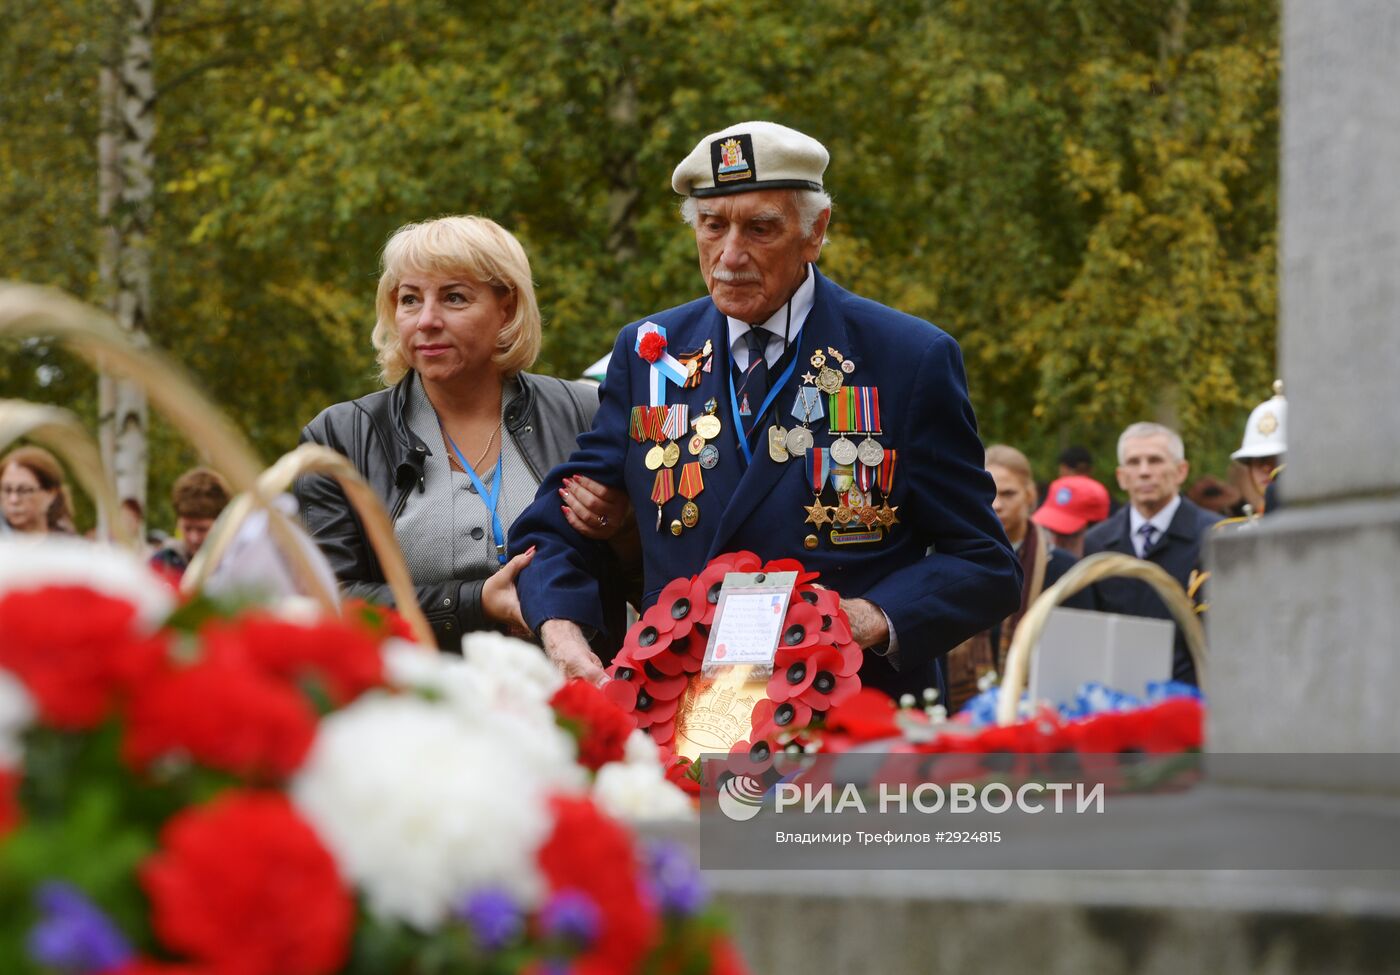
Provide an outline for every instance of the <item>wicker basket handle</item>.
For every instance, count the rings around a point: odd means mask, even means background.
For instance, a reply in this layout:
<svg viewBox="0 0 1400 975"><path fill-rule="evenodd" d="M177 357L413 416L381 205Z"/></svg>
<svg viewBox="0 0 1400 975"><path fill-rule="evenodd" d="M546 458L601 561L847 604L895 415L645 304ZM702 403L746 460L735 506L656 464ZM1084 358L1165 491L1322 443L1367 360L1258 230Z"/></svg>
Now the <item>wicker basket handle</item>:
<svg viewBox="0 0 1400 975"><path fill-rule="evenodd" d="M0 454L12 442L24 436L48 447L64 461L79 484L102 512L108 530L118 543L134 550L138 549L138 540L133 536L120 516L120 504L104 470L99 448L77 418L65 409L18 400L0 400Z"/></svg>
<svg viewBox="0 0 1400 975"><path fill-rule="evenodd" d="M1094 555L1079 561L1053 586L1042 594L1023 615L1008 652L998 698L996 715L998 725L1014 724L1018 719L1018 704L1027 680L1032 649L1038 644L1051 611L1071 596L1100 581L1116 577L1137 579L1149 584L1163 600L1182 630L1195 667L1198 681L1204 686L1207 657L1204 632L1194 608L1177 581L1158 565L1126 554L1105 552Z"/></svg>
<svg viewBox="0 0 1400 975"><path fill-rule="evenodd" d="M286 516L265 501L289 489L296 479L305 475L324 474L336 479L366 530L372 548L382 567L398 611L409 625L417 642L427 649L436 646L436 640L419 604L410 574L398 545L391 521L381 501L357 469L341 454L325 446L307 443L301 445L283 456L260 475L254 490L240 495L231 501L182 579L182 590L194 591L201 587L222 558L245 519L257 509L267 510L270 518L286 521ZM296 539L277 537L281 552L292 557L304 554Z"/></svg>

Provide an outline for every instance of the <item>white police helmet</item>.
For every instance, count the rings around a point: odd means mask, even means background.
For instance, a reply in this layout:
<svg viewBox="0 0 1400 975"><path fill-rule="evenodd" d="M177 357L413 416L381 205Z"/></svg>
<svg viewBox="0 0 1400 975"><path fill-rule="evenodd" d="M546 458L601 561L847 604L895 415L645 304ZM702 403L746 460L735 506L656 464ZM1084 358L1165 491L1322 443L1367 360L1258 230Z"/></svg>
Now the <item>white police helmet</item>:
<svg viewBox="0 0 1400 975"><path fill-rule="evenodd" d="M1236 460L1282 456L1286 450L1285 439L1287 404L1282 392L1282 383L1274 383L1275 395L1258 406L1250 413L1246 426L1241 447L1230 456Z"/></svg>

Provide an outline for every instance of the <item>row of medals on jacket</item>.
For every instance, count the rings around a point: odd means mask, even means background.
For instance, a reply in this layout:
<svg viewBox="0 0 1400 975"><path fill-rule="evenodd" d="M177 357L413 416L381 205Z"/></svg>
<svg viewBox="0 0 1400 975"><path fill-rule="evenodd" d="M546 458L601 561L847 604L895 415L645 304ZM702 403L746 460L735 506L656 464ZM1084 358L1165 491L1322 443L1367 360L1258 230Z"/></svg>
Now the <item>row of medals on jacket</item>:
<svg viewBox="0 0 1400 975"><path fill-rule="evenodd" d="M723 430L716 399L712 397L703 405L704 413L688 424L688 404L633 408L632 435L635 440L656 440L645 456L645 467L656 472L651 501L657 504L656 531L661 531L664 505L678 492L686 499L680 518L670 521L670 533L676 536L699 523L699 509L695 499L703 490L703 471L715 468L719 458L718 445L713 442ZM838 495L839 505L826 505L821 502L822 489L815 492L813 505L805 507L807 524L870 528L877 525L888 529L898 522L897 507L888 504L895 455L873 438L880 429L842 431L829 447L830 458L837 466L831 478ZM778 463L806 457L815 444L809 425L824 416L819 398L807 395L808 386L829 396L837 394L855 368L854 362L830 346L825 353L817 348L809 360L816 373L807 372L791 413L801 424L787 429L775 420L766 433L770 458ZM865 504L849 504L856 462L874 471L889 461L890 474L881 484L885 495L880 506L871 505L869 495L860 491ZM693 459L682 466L679 487L674 482L674 469L681 459L679 431L694 429L686 448ZM846 432L867 434L859 446L845 436Z"/></svg>

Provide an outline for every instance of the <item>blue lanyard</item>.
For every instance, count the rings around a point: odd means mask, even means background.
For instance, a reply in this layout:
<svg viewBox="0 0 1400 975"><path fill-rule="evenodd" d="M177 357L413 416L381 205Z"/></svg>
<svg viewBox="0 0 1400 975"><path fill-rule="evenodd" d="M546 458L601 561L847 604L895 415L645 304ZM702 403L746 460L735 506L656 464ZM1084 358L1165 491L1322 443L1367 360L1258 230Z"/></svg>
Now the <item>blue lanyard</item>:
<svg viewBox="0 0 1400 975"><path fill-rule="evenodd" d="M731 408L741 452L748 467L752 462L752 450L748 441L750 435L745 435L741 414L733 378L733 369L727 369ZM777 381L770 389L754 417L754 432L758 431L761 419L766 413L778 394L786 384L794 372L798 356L795 353L789 364ZM804 324L793 341L800 347Z"/></svg>
<svg viewBox="0 0 1400 975"><path fill-rule="evenodd" d="M444 427L443 432L463 469L467 474L486 507L491 518L493 538L495 543L498 562L503 565L508 561L504 533L497 510L501 490L504 450L503 443L499 452L491 491L488 493L474 469L467 461Z"/></svg>

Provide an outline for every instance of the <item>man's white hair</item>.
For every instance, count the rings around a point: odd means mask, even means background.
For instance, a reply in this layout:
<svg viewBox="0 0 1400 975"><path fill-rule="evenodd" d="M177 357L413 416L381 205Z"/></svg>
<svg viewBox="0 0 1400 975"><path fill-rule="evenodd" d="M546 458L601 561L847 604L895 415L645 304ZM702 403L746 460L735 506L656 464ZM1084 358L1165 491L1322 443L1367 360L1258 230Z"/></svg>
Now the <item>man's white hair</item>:
<svg viewBox="0 0 1400 975"><path fill-rule="evenodd" d="M821 213L833 207L831 196L822 190L796 189L791 191L798 215L799 223L805 235L810 236ZM699 200L694 197L687 197L681 201L680 210L681 216L688 225L695 229L699 215Z"/></svg>
<svg viewBox="0 0 1400 975"><path fill-rule="evenodd" d="M1150 422L1138 422L1127 427L1120 436L1117 443L1117 459L1121 466L1125 460L1125 446L1128 441L1150 437L1162 436L1167 439L1169 453L1174 461L1178 462L1186 460L1183 439L1172 429L1161 424Z"/></svg>

